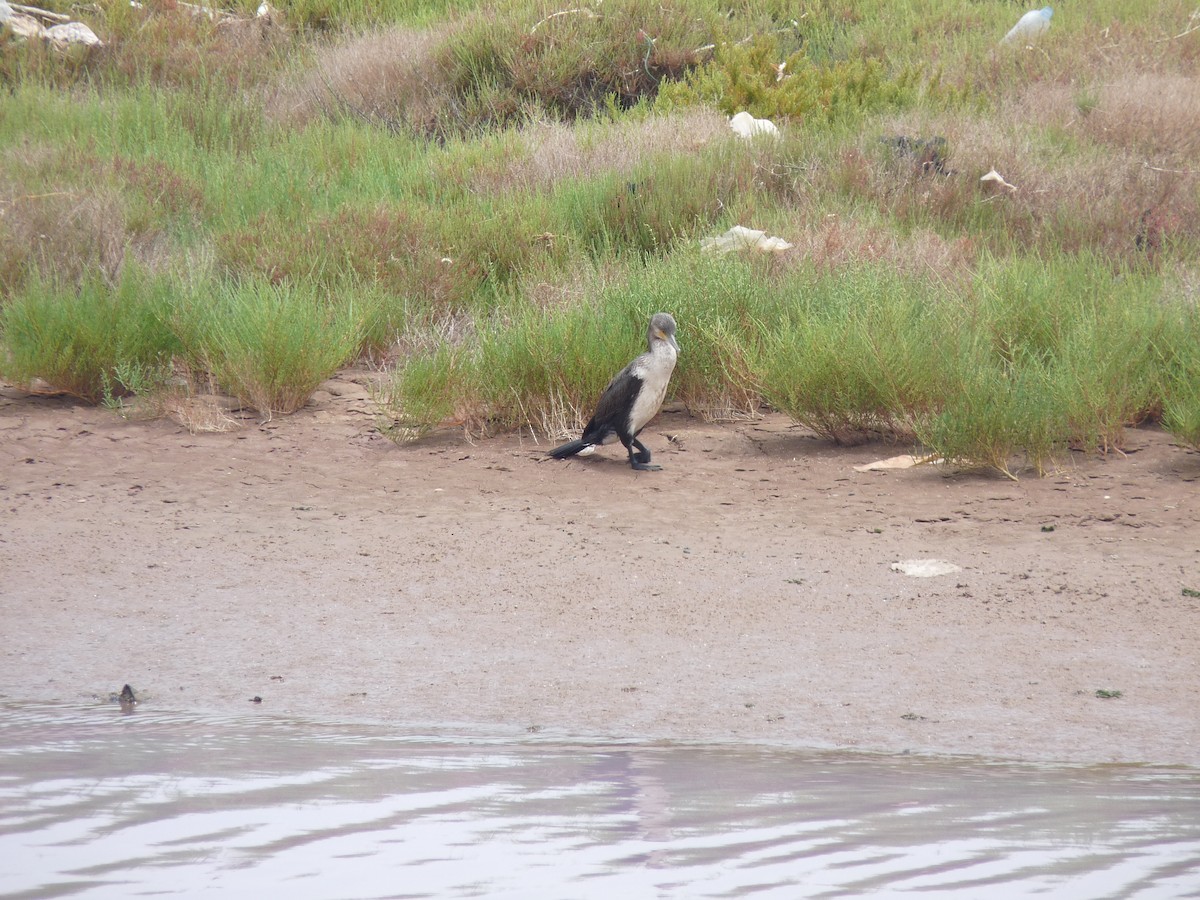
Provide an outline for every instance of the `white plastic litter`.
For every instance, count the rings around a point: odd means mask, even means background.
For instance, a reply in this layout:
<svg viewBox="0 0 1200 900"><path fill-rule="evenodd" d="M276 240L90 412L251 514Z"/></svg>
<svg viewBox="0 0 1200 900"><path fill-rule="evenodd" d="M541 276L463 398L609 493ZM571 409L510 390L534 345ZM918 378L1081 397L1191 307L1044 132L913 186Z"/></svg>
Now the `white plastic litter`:
<svg viewBox="0 0 1200 900"><path fill-rule="evenodd" d="M1016 191L1017 187L1009 183L993 168L986 174L980 178L980 181L992 187L1004 189L1010 191Z"/></svg>
<svg viewBox="0 0 1200 900"><path fill-rule="evenodd" d="M764 253L781 253L795 246L782 238L767 236L764 231L750 229L739 225L731 228L723 235L704 239L700 242L701 249L707 252L726 253L743 250L751 250Z"/></svg>
<svg viewBox="0 0 1200 900"><path fill-rule="evenodd" d="M732 117L729 121L731 129L740 137L748 139L760 135L769 135L776 136L780 133L778 127L768 119L757 119L748 112L742 111Z"/></svg>
<svg viewBox="0 0 1200 900"><path fill-rule="evenodd" d="M944 560L932 559L914 559L892 563L890 569L912 577L935 577L950 574L961 571L961 567Z"/></svg>
<svg viewBox="0 0 1200 900"><path fill-rule="evenodd" d="M1024 14L1002 40L1004 44L1033 43L1049 29L1053 11L1052 7L1047 6L1038 10L1033 10Z"/></svg>

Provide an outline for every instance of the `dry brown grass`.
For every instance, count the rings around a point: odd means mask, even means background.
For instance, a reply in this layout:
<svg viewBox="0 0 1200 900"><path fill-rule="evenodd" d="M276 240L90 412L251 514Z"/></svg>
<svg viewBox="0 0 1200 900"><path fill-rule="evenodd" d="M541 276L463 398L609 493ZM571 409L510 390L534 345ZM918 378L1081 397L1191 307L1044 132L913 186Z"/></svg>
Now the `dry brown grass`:
<svg viewBox="0 0 1200 900"><path fill-rule="evenodd" d="M817 221L797 220L790 228L788 223L781 223L771 231L796 245L783 259L790 261L807 260L822 270L831 272L861 262L882 263L905 274L930 278L942 283L967 282L977 263L978 251L975 242L965 237L947 239L929 229L922 228L903 234L887 226L866 224L851 217L828 214Z"/></svg>
<svg viewBox="0 0 1200 900"><path fill-rule="evenodd" d="M19 185L9 183L0 187L0 287L6 292L15 291L33 271L75 282L88 272L101 272L109 281L115 281L127 252L138 252L137 242L126 228L123 203L113 190L91 192L71 189L25 194Z"/></svg>
<svg viewBox="0 0 1200 900"><path fill-rule="evenodd" d="M490 173L491 183L479 187L512 190L535 190L552 186L563 180L592 176L609 172L626 172L652 157L675 153L696 152L716 139L724 139L730 134L726 118L714 110L695 108L667 116L655 116L603 126L542 122L521 131L515 153L502 172Z"/></svg>
<svg viewBox="0 0 1200 900"><path fill-rule="evenodd" d="M194 434L209 433L222 433L242 427L245 417L239 418L236 414L242 407L238 401L221 393L212 376L196 370L176 359L170 379L135 397L121 400L116 409L124 418L139 421L168 418Z"/></svg>
<svg viewBox="0 0 1200 900"><path fill-rule="evenodd" d="M1148 164L1168 168L1190 168L1200 173L1200 75L1161 74L1132 71L1099 85L1088 105L1089 112L1076 112L1079 130L1097 144L1113 147L1141 155ZM1042 108L1046 114L1067 115L1077 98L1064 98L1061 92Z"/></svg>
<svg viewBox="0 0 1200 900"><path fill-rule="evenodd" d="M195 221L202 216L205 201L202 189L195 180L158 161L118 157L107 159L73 145L55 146L26 141L8 149L0 158L0 218L0 287L14 291L33 273L77 283L85 273L98 272L110 281L115 281L126 258L132 258L151 271L165 267L173 249L161 226L164 216Z"/></svg>
<svg viewBox="0 0 1200 900"><path fill-rule="evenodd" d="M1089 252L1104 254L1120 265L1157 265L1164 248L1200 246L1200 79L1175 75L1130 74L1090 90L1046 84L1030 86L985 116L967 117L950 113L896 118L883 124L881 135L943 136L947 139L949 175L922 174L909 162L882 148L875 133L864 137L856 150L844 151L841 160L822 176L823 185L869 202L902 222L952 232L976 233L992 242L994 251ZM978 179L993 168L1017 189L989 190Z"/></svg>
<svg viewBox="0 0 1200 900"><path fill-rule="evenodd" d="M449 24L428 29L394 28L343 37L317 50L311 63L298 79L294 74L277 86L267 105L268 114L276 119L299 126L319 116L335 117L347 115L393 130L410 129L423 133L433 130L439 110L454 101L444 80L437 77L439 51L451 29Z"/></svg>
<svg viewBox="0 0 1200 900"><path fill-rule="evenodd" d="M482 274L469 258L459 262L448 258L433 224L417 212L385 204L369 208L346 208L291 227L265 214L247 227L219 236L216 245L217 263L230 273L262 275L275 283L317 280L333 283L347 275L369 282L399 296L421 296L428 307L435 310L455 310L477 286Z"/></svg>
<svg viewBox="0 0 1200 900"><path fill-rule="evenodd" d="M291 44L292 34L280 18L226 18L212 20L179 7L173 0L164 0L137 9L127 9L120 4L109 5L103 29L106 42L93 56L90 65L96 75L131 83L146 80L162 85L182 86L195 83L199 77L237 88L265 79Z"/></svg>

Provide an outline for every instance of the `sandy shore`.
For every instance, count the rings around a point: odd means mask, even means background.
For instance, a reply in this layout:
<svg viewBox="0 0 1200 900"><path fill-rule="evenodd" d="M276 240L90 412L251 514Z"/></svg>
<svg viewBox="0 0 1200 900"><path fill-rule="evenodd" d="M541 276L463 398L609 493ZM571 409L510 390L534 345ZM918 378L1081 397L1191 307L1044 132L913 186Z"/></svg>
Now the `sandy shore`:
<svg viewBox="0 0 1200 900"><path fill-rule="evenodd" d="M569 736L756 742L1053 760L1200 764L1200 599L1184 592L1200 590L1200 457L1151 427L1130 432L1125 455L1074 456L1058 474L1012 482L997 475L947 474L935 467L863 473L853 467L905 451L888 445L837 448L779 417L739 425L710 425L669 409L642 436L665 471L635 474L611 447L587 460L552 461L528 434L469 444L456 432L400 447L377 435L365 387L349 375L327 383L308 408L293 416L224 433L192 434L171 421L128 422L105 410L0 388L0 586L6 625L0 660L0 698L86 701L132 683L150 703L170 708L380 721L406 728L463 726ZM927 579L900 574L891 564L912 559L948 560L961 570Z"/></svg>

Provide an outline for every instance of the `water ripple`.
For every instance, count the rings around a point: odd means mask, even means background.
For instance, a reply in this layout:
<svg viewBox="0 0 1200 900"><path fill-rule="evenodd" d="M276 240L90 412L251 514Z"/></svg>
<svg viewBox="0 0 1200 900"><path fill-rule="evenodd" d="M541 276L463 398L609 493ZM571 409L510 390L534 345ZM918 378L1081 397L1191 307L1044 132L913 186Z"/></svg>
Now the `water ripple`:
<svg viewBox="0 0 1200 900"><path fill-rule="evenodd" d="M1200 774L1194 770L1127 767L1059 767L731 747L534 743L419 739L364 726L282 722L261 717L192 717L146 710L123 716L114 708L36 707L0 704L0 895L32 898L271 893L291 898L454 897L518 898L705 897L821 898L926 895L1006 899L1037 894L1086 898L1167 898L1200 896Z"/></svg>

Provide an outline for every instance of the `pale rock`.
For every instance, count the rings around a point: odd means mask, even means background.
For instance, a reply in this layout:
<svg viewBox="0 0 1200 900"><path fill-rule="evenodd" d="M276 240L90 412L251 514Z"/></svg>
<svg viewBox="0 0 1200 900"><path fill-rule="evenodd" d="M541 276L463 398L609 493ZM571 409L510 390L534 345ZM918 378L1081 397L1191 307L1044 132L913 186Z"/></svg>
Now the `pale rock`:
<svg viewBox="0 0 1200 900"><path fill-rule="evenodd" d="M102 46L103 42L99 38L87 25L79 22L71 22L50 27L44 31L44 37L59 47L63 47L76 44L87 46Z"/></svg>

